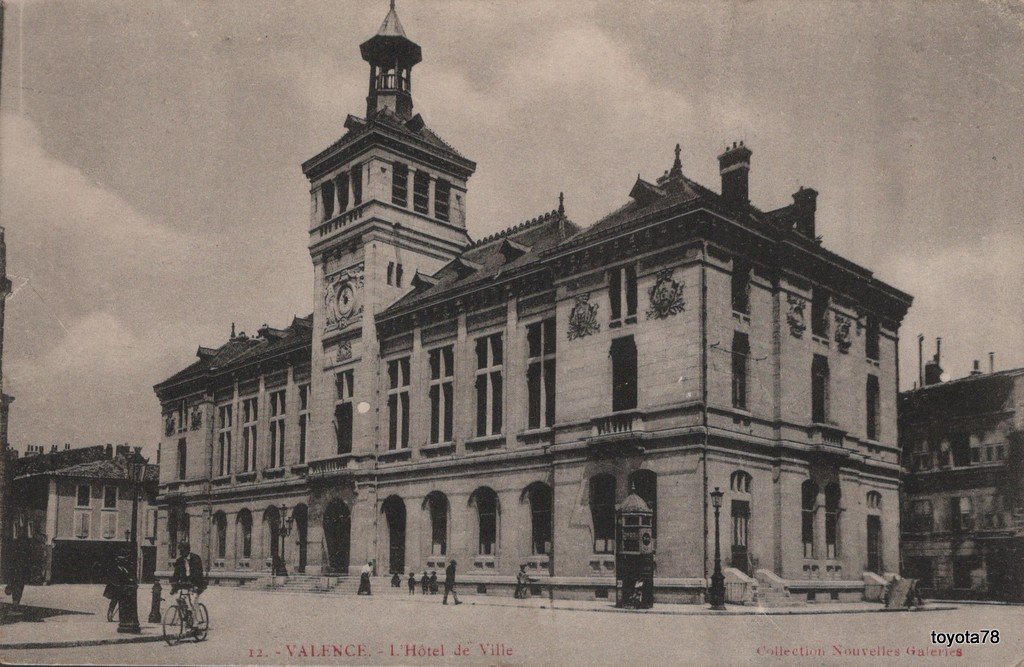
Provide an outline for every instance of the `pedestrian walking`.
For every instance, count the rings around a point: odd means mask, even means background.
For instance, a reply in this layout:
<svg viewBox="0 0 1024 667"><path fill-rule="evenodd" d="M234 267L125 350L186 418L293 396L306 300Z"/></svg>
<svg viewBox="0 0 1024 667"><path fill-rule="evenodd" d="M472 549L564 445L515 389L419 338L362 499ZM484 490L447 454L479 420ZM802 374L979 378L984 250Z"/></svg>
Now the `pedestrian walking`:
<svg viewBox="0 0 1024 667"><path fill-rule="evenodd" d="M516 586L514 592L514 598L521 599L527 597L526 593L528 584L533 580L526 572L526 565L522 563L516 577Z"/></svg>
<svg viewBox="0 0 1024 667"><path fill-rule="evenodd" d="M429 578L428 574L425 569L421 578L421 591L423 595L427 595L429 592Z"/></svg>
<svg viewBox="0 0 1024 667"><path fill-rule="evenodd" d="M363 567L361 571L359 588L357 594L360 595L372 595L371 591L370 576L372 572L372 563L367 561L367 564Z"/></svg>
<svg viewBox="0 0 1024 667"><path fill-rule="evenodd" d="M445 572L445 578L443 604L447 606L447 601L449 593L452 595L455 606L461 604L457 596L455 588L456 576L456 560L452 559L447 566Z"/></svg>
<svg viewBox="0 0 1024 667"><path fill-rule="evenodd" d="M28 577L26 562L25 548L22 539L11 541L11 550L9 554L9 561L7 573L7 584L5 588L5 593L11 595L14 606L20 606L24 588Z"/></svg>
<svg viewBox="0 0 1024 667"><path fill-rule="evenodd" d="M108 622L114 622L114 614L120 602L123 592L120 573L118 569L117 565L104 567L97 561L94 565L94 571L106 582L102 593L103 597L109 600L106 616Z"/></svg>
<svg viewBox="0 0 1024 667"><path fill-rule="evenodd" d="M433 595L438 593L438 581L436 571L432 570L430 578L430 594Z"/></svg>
<svg viewBox="0 0 1024 667"><path fill-rule="evenodd" d="M415 574L410 571L408 579L408 588L410 596L415 594L416 584Z"/></svg>

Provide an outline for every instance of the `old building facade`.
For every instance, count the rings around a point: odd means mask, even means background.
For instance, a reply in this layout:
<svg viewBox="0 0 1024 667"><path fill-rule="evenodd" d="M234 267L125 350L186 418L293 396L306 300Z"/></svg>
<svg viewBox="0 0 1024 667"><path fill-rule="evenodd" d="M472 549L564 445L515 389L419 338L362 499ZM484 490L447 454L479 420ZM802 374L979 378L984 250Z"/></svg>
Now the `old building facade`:
<svg viewBox="0 0 1024 667"><path fill-rule="evenodd" d="M711 568L713 519L707 492L726 490L721 539L730 577L797 594L858 598L898 561L897 340L911 298L823 247L815 231L816 191L800 188L789 207L763 212L747 200L751 150L735 143L719 156L723 191L716 193L684 176L679 146L671 169L653 183L637 178L623 207L582 230L559 208L475 242L467 233L467 184L476 166L430 130L412 105L411 71L422 57L391 9L378 34L360 46L370 71L366 118L348 116L345 136L303 164L311 192L310 252L315 271L315 312L280 332L264 328L256 338L234 337L220 349L199 348L199 362L157 387L166 423L161 470L161 502L170 510L161 537L169 557L184 524L227 578L266 568L280 555L292 571L335 575L370 560L380 573L438 569L455 557L465 578L481 586L509 584L521 563L560 595L594 597L614 586L614 508L633 488L656 510L657 586L663 598L699 600ZM233 445L230 471L219 464L225 436Z"/></svg>
<svg viewBox="0 0 1024 667"><path fill-rule="evenodd" d="M939 353L926 369L926 384L900 395L900 438L906 472L903 490L902 554L905 573L920 580L922 587L933 596L958 599L975 598L1024 601L1024 574L1020 564L1024 554L1024 421L1024 369L981 373L976 362L972 375L948 382L940 382Z"/></svg>

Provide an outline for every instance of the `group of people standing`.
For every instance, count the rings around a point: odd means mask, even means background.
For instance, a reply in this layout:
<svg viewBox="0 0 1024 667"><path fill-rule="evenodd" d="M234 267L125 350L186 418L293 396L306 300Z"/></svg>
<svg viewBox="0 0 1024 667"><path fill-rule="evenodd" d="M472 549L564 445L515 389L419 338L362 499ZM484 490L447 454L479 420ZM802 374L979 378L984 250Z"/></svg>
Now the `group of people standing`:
<svg viewBox="0 0 1024 667"><path fill-rule="evenodd" d="M409 595L415 594L418 583L420 587L423 595L429 595L437 594L439 590L438 580L436 572L432 570L429 574L425 569L421 577L418 582L414 572L410 572L407 580ZM392 578L392 586L398 588L401 584L401 578L399 574L395 573Z"/></svg>

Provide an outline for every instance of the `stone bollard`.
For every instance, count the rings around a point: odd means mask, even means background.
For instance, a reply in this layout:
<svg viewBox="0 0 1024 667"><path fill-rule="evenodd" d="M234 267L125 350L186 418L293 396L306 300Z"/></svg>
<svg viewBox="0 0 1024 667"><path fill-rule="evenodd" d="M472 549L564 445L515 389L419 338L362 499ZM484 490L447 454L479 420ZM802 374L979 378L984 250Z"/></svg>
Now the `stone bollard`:
<svg viewBox="0 0 1024 667"><path fill-rule="evenodd" d="M148 623L161 623L161 615L160 610L162 598L162 588L157 580L152 587L151 598L151 608L148 619Z"/></svg>

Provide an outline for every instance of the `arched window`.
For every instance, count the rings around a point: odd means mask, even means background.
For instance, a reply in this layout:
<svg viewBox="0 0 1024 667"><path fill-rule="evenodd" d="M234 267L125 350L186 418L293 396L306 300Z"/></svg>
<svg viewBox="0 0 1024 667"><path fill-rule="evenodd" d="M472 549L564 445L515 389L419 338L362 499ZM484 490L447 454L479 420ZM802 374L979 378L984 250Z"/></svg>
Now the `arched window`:
<svg viewBox="0 0 1024 667"><path fill-rule="evenodd" d="M743 471L735 471L730 478L730 490L739 493L749 494L751 491L752 476Z"/></svg>
<svg viewBox="0 0 1024 667"><path fill-rule="evenodd" d="M541 482L534 482L523 492L530 505L531 521L531 555L537 555L550 554L552 537L552 494L551 487Z"/></svg>
<svg viewBox="0 0 1024 667"><path fill-rule="evenodd" d="M652 520L652 536L657 539L657 476L655 472L647 469L640 469L633 472L629 477L630 488L644 500L653 513Z"/></svg>
<svg viewBox="0 0 1024 667"><path fill-rule="evenodd" d="M496 553L498 529L498 496L490 487L481 487L474 491L470 498L470 503L476 505L478 520L478 555L492 555Z"/></svg>
<svg viewBox="0 0 1024 667"><path fill-rule="evenodd" d="M825 486L825 522L826 544L826 558L831 559L839 557L838 541L839 533L841 491L839 485L835 483L831 483Z"/></svg>
<svg viewBox="0 0 1024 667"><path fill-rule="evenodd" d="M249 509L243 509L237 514L236 525L238 538L239 542L237 552L241 559L249 559L252 555L252 515Z"/></svg>
<svg viewBox="0 0 1024 667"><path fill-rule="evenodd" d="M868 491L866 498L866 505L869 510L880 510L881 508L882 497L880 493L876 491Z"/></svg>
<svg viewBox="0 0 1024 667"><path fill-rule="evenodd" d="M213 520L215 539L215 549L216 557L223 560L226 556L227 522L226 514L222 511L218 511L213 515Z"/></svg>
<svg viewBox="0 0 1024 667"><path fill-rule="evenodd" d="M590 506L593 527L594 553L614 553L616 481L613 475L605 473L593 476L590 480Z"/></svg>
<svg viewBox="0 0 1024 667"><path fill-rule="evenodd" d="M447 551L448 521L448 501L446 496L440 492L434 491L429 494L425 500L425 506L428 511L431 525L431 555L440 556L446 555Z"/></svg>
<svg viewBox="0 0 1024 667"><path fill-rule="evenodd" d="M808 480L803 483L801 497L803 558L814 558L814 522L817 502L818 490L818 486L812 480Z"/></svg>

